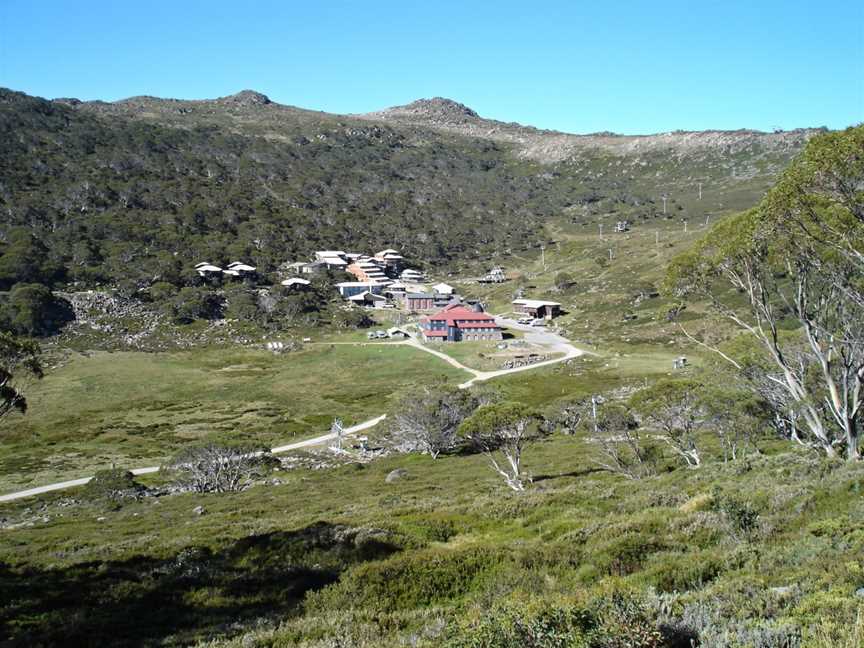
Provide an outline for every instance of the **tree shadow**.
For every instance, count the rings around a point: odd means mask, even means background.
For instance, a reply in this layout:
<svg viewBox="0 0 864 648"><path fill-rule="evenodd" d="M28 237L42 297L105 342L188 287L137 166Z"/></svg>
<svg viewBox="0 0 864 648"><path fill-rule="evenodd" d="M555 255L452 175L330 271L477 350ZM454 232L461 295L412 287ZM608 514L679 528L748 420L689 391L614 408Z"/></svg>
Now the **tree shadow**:
<svg viewBox="0 0 864 648"><path fill-rule="evenodd" d="M190 547L167 559L139 555L123 561L81 563L61 569L16 568L0 563L0 646L146 646L184 644L215 635L232 635L242 630L242 623L273 614L284 616L296 610L306 594L336 581L345 569L362 562L384 558L400 550L382 535L321 522L299 530L246 537L216 552L202 547Z"/></svg>
<svg viewBox="0 0 864 648"><path fill-rule="evenodd" d="M577 478L600 472L604 472L602 468L588 468L580 470L573 471L566 473L562 473L551 475L539 475L533 478L532 480L534 483L568 477Z"/></svg>

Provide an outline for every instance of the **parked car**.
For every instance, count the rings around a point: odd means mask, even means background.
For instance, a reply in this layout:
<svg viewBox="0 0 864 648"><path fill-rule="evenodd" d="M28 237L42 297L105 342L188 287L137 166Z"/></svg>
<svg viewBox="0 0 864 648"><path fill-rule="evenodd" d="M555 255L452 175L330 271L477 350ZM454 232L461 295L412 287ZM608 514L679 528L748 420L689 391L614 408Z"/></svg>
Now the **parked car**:
<svg viewBox="0 0 864 648"><path fill-rule="evenodd" d="M375 332L375 336L378 338L386 338L388 337L386 331L380 330L379 330Z"/></svg>
<svg viewBox="0 0 864 648"><path fill-rule="evenodd" d="M531 326L538 327L545 327L546 325L546 320L542 319L536 319L531 322Z"/></svg>
<svg viewBox="0 0 864 648"><path fill-rule="evenodd" d="M376 332L368 332L367 335L367 339L373 340L377 337L375 333Z"/></svg>

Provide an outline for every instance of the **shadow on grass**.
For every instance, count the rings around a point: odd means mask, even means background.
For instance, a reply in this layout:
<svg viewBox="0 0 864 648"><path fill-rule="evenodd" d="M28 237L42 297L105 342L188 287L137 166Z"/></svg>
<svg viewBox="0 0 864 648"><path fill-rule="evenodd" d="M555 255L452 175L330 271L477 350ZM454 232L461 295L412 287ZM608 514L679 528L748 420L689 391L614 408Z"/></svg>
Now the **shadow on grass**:
<svg viewBox="0 0 864 648"><path fill-rule="evenodd" d="M335 582L344 569L361 562L385 558L400 548L370 533L327 523L317 523L303 529L244 538L215 553L207 548L189 548L166 560L139 555L123 561L83 563L62 569L13 568L0 562L0 646L78 646L181 645L216 634L234 634L242 630L241 623L269 615L286 615L296 610L306 593Z"/></svg>
<svg viewBox="0 0 864 648"><path fill-rule="evenodd" d="M568 477L575 478L581 477L600 472L604 472L604 469L600 468L586 468L586 469L551 475L539 475L531 479L534 483L551 480Z"/></svg>

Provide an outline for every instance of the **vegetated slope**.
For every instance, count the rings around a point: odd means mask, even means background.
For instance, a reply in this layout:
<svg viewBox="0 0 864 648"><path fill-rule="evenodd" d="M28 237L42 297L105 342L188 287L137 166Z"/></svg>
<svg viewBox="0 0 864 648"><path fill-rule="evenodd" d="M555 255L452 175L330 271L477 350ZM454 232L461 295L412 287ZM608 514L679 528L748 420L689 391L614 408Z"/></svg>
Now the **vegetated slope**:
<svg viewBox="0 0 864 648"><path fill-rule="evenodd" d="M507 123L481 117L473 110L453 100L438 97L430 99L421 99L403 106L398 106L360 116L366 119L393 124L408 124L497 141L517 144L520 155L526 158L548 163L564 161L597 149L618 155L633 155L661 151L676 159L713 152L726 155L747 154L757 157L799 149L817 129L801 129L768 133L751 130L719 131L712 130L696 132L680 131L651 135L626 136L608 132L579 135L535 128L511 122Z"/></svg>
<svg viewBox="0 0 864 648"><path fill-rule="evenodd" d="M148 279L164 271L167 256L180 253L187 267L203 259L251 258L266 270L316 249L342 247L373 251L388 246L402 247L410 258L431 261L483 249L497 249L532 236L544 214L529 214L525 207L538 182L494 143L429 133L420 139L386 127L278 107L271 108L279 133L262 132L253 112L263 106L213 101L200 119L180 102L127 101L110 108L102 104L72 107L69 101L51 102L5 91L0 96L2 226L27 226L48 244L52 254L66 263L72 278L114 280L136 274ZM153 103L190 118L184 123L136 118L131 112ZM237 105L244 106L240 127L230 123Z"/></svg>
<svg viewBox="0 0 864 648"><path fill-rule="evenodd" d="M197 260L249 259L266 271L320 248L352 248L371 251L388 246L401 247L408 257L422 263L454 265L535 245L547 235L543 226L550 223L580 223L600 214L648 218L660 214L660 193L668 195L668 211L699 218L707 211L720 213L752 205L809 136L809 131L778 135L730 134L692 134L643 140L657 143L641 148L635 138L558 135L510 124L489 135L488 121L461 107L465 128L453 126L453 119L405 118L395 109L364 118L330 115L280 105L251 90L217 100L187 101L138 97L112 103L60 99L48 101L5 90L0 95L0 227L26 226L48 245L51 257L67 269L67 279L95 283L134 282L143 287L157 279L179 282ZM566 155L531 156L515 134L523 132L534 146L556 148L560 136L568 142ZM687 203L698 181L704 182L705 201ZM704 146L683 146L688 137L698 139ZM634 142L626 146L606 146L607 142Z"/></svg>

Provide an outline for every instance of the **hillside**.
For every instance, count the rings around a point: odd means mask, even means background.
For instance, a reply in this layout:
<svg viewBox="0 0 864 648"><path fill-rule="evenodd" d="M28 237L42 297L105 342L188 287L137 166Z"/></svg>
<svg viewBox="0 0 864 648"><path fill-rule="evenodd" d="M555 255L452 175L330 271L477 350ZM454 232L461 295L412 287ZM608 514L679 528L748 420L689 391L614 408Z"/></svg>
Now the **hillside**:
<svg viewBox="0 0 864 648"><path fill-rule="evenodd" d="M444 100L420 101L406 107L358 117L331 115L276 104L260 93L246 91L216 100L192 101L136 97L112 103L62 99L48 101L4 90L0 95L0 228L25 227L47 245L50 258L64 269L63 279L89 285L127 283L144 288L158 278L176 282L200 259L244 258L270 272L283 262L305 258L313 249L399 247L413 262L432 267L446 263L451 271L512 250L527 249L550 237L556 226L592 222L599 217L655 218L663 215L661 194L668 196L668 215L701 220L706 213L723 214L753 204L813 131L767 134L749 132L668 134L642 138L564 135L483 120L469 109ZM703 185L703 200L695 200L698 183Z"/></svg>
<svg viewBox="0 0 864 648"><path fill-rule="evenodd" d="M468 107L449 99L437 97L430 99L421 99L403 106L398 106L359 116L365 119L392 124L408 124L468 136L515 144L519 156L545 163L554 163L590 155L593 149L620 156L634 156L659 152L680 161L720 154L728 157L740 154L749 157L753 161L798 150L817 129L799 129L785 132L767 133L752 130L691 132L681 131L651 135L625 136L608 132L578 135L546 130L484 118Z"/></svg>
<svg viewBox="0 0 864 648"><path fill-rule="evenodd" d="M837 434L826 389L789 304L795 279L776 256L796 249L782 216L801 199L832 215L860 207L860 195L832 189L860 185L864 128L813 137L816 131L674 133L639 137L554 133L487 120L463 104L436 98L361 116L330 115L277 104L255 90L200 102L139 96L111 103L42 99L0 90L0 326L39 341L42 367L34 369L27 346L0 332L8 362L0 370L7 406L20 386L28 410L0 412L0 646L198 646L202 648L859 648L864 640L864 464L852 453L843 461L832 447L858 448ZM423 342L423 313L391 296L386 309L346 303L332 285L347 276L337 268L310 275L308 286L283 290L276 268L324 248L372 252L392 245L428 274L424 286L443 280L494 314L513 315L515 297L556 301L557 317L548 321L482 316L489 336ZM806 397L795 403L778 393L770 356L708 307L716 297L750 321L745 289L722 281L735 263L758 272L784 353L800 363ZM834 341L863 363L861 272L838 263L859 305L817 324L847 327ZM57 296L77 320L57 333L26 328L46 307ZM255 274L200 277L193 264L203 259L216 263L239 259L259 266ZM818 414L835 435L821 446L796 418L799 407L825 402ZM485 282L490 265L504 265L505 282ZM675 290L661 290L678 263ZM705 345L740 359L735 367ZM838 262L834 247L820 261ZM852 246L864 240L859 222Z"/></svg>

